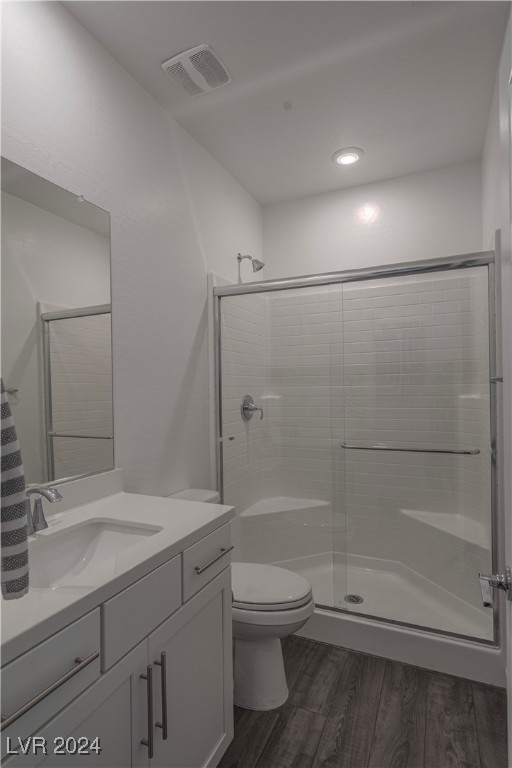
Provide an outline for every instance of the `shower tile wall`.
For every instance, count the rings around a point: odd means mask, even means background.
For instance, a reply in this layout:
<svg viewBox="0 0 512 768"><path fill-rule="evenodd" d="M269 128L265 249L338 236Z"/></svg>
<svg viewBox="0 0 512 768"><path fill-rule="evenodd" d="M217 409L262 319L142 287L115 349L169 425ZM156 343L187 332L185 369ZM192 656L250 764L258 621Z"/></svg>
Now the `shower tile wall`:
<svg viewBox="0 0 512 768"><path fill-rule="evenodd" d="M53 429L57 432L103 435L112 435L112 373L111 350L111 319L109 314L76 318L49 322L50 342L52 407ZM75 438L53 438L55 477L68 477L113 467L113 441Z"/></svg>
<svg viewBox="0 0 512 768"><path fill-rule="evenodd" d="M237 515L232 527L234 543L237 547L237 555L240 559L251 560L244 556L240 534L240 513L265 496L264 482L271 446L268 431L268 419L260 420L257 413L250 422L244 422L241 417L240 409L242 397L246 394L251 394L257 404L265 405L263 398L267 390L266 355L266 301L264 295L230 296L222 300L222 414L224 497L225 503L236 505Z"/></svg>
<svg viewBox="0 0 512 768"><path fill-rule="evenodd" d="M234 535L239 560L273 562L326 553L332 565L331 450L329 358L329 290L321 289L312 293L302 291L226 298L222 300L222 363L224 500L237 507ZM248 424L240 418L240 400L244 393L252 394L256 403L263 405L265 416L261 423L257 413ZM271 500L263 504L255 505L259 500Z"/></svg>
<svg viewBox="0 0 512 768"><path fill-rule="evenodd" d="M267 296L267 364L269 429L272 445L272 459L264 484L270 497L281 497L289 512L280 514L283 524L279 536L270 550L271 562L287 563L288 559L305 558L304 566L321 556L332 564L333 541L332 536L331 396L330 377L330 287L320 287L273 293Z"/></svg>
<svg viewBox="0 0 512 768"><path fill-rule="evenodd" d="M378 567L378 561L395 561L411 569L470 603L477 611L482 611L477 573L490 567L490 497L487 284L485 268L344 286L341 308L343 325L332 337L335 362L343 359L344 367L337 377L333 364L333 396L345 399L345 441L358 444L390 443L419 447L480 448L480 456L457 456L344 450L335 456L335 512L347 537L336 537L335 549L368 559L365 567ZM347 578L343 562L338 575L344 586ZM379 563L385 570L390 564Z"/></svg>

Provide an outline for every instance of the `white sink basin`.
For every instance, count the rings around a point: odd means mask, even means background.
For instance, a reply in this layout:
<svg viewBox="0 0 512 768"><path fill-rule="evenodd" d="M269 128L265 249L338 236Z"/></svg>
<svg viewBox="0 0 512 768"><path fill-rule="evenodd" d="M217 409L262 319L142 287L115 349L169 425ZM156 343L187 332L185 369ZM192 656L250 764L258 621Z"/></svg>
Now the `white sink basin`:
<svg viewBox="0 0 512 768"><path fill-rule="evenodd" d="M98 519L94 519L56 531L41 535L29 542L29 582L31 587L51 589L68 586L85 586L90 584L99 566L110 560L115 560L116 556L162 530L156 526L150 526L121 521Z"/></svg>

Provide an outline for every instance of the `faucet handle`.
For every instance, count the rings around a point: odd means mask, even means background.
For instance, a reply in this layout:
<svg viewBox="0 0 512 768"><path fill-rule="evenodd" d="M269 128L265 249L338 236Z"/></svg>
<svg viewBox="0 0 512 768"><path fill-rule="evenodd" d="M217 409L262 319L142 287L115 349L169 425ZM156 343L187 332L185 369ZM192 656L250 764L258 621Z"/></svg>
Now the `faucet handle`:
<svg viewBox="0 0 512 768"><path fill-rule="evenodd" d="M40 486L30 486L26 491L26 496L28 497L31 495L38 494L39 496L43 496L52 503L62 500L62 496L56 487L51 487L48 488Z"/></svg>

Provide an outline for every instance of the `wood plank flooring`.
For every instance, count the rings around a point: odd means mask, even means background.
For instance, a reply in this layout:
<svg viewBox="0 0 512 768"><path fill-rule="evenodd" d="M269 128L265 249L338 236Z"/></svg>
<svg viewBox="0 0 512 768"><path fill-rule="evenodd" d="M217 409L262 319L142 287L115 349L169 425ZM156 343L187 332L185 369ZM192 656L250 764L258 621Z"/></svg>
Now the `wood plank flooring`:
<svg viewBox="0 0 512 768"><path fill-rule="evenodd" d="M218 768L507 768L506 716L506 695L504 690L291 636L284 641L283 649L290 696L284 707L268 712L258 712L235 708L235 737Z"/></svg>

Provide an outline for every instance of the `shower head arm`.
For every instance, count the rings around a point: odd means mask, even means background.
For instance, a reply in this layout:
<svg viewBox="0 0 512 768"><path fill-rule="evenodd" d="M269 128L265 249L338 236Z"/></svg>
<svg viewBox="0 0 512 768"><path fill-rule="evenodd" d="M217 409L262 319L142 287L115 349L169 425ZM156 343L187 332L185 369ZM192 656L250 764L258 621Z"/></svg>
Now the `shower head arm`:
<svg viewBox="0 0 512 768"><path fill-rule="evenodd" d="M238 283L241 284L241 273L240 266L242 260L247 259L251 261L252 268L253 272L259 271L265 266L263 261L256 259L249 255L243 255L240 253L237 254L238 270Z"/></svg>

